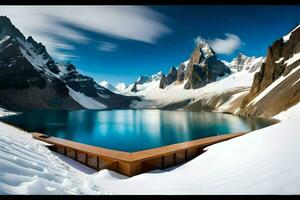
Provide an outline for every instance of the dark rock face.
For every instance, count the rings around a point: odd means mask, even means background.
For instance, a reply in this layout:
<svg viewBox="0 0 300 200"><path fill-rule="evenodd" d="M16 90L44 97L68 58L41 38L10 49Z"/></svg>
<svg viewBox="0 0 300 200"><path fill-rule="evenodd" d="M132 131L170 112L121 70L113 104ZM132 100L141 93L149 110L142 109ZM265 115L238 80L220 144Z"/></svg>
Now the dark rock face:
<svg viewBox="0 0 300 200"><path fill-rule="evenodd" d="M177 76L177 70L174 66L172 67L171 68L168 73L166 77L168 84L170 84L174 82L175 80L176 82Z"/></svg>
<svg viewBox="0 0 300 200"><path fill-rule="evenodd" d="M95 81L91 78L87 76L82 75L75 70L75 66L71 64L67 64L65 68L69 69L67 74L62 75L61 77L69 87L70 87L76 91L82 93L87 96L90 97L97 97L98 95L97 90L95 86L97 85Z"/></svg>
<svg viewBox="0 0 300 200"><path fill-rule="evenodd" d="M165 75L162 75L159 85L159 88L164 89L168 84L168 83L167 79Z"/></svg>
<svg viewBox="0 0 300 200"><path fill-rule="evenodd" d="M68 90L64 82L53 76L48 76L43 72L38 70L25 58L20 49L23 46L17 41L25 38L10 22L8 18L4 17L0 17L0 24L1 28L0 39L2 39L0 46L0 106L10 110L15 110L17 111L27 109L80 109L83 107L68 95ZM32 43L37 46L36 53L42 55L46 52L44 48L41 44L37 44L32 38L27 39ZM45 65L46 68L48 64L51 66L51 60L48 54L44 57L49 60ZM30 56L29 52L26 53Z"/></svg>
<svg viewBox="0 0 300 200"><path fill-rule="evenodd" d="M185 77L186 77L186 73L187 74L185 70L186 66L183 64L181 64L178 69L177 74L177 79L178 83L182 83L183 82Z"/></svg>
<svg viewBox="0 0 300 200"><path fill-rule="evenodd" d="M138 92L137 87L137 82L135 82L131 90L131 92Z"/></svg>
<svg viewBox="0 0 300 200"><path fill-rule="evenodd" d="M216 81L217 77L221 77L232 72L230 70L222 61L218 60L214 52L206 43L202 42L201 42L198 47L196 47L191 56L187 67L188 72L186 77L183 79L188 81L187 82L184 87L186 89L196 89L200 87L202 87L211 82L212 82Z"/></svg>
<svg viewBox="0 0 300 200"><path fill-rule="evenodd" d="M177 70L174 66L172 67L171 67L167 75L168 76L162 75L159 86L159 88L163 89L167 86L171 84L175 81L176 81L177 77Z"/></svg>
<svg viewBox="0 0 300 200"><path fill-rule="evenodd" d="M69 87L76 91L94 99L104 104L109 108L128 108L132 100L138 100L138 97L129 97L115 94L99 85L91 78L78 73L75 66L71 64L56 64L47 52L45 46L41 43L36 42L32 37L25 38L23 34L12 24L8 18L4 16L0 16L0 95L0 106L10 110L41 109L62 109L67 110L82 109L83 107L69 95Z"/></svg>
<svg viewBox="0 0 300 200"><path fill-rule="evenodd" d="M11 36L17 38L21 38L19 39L25 40L25 36L13 25L8 17L4 16L0 16L0 35L5 36Z"/></svg>
<svg viewBox="0 0 300 200"><path fill-rule="evenodd" d="M181 64L178 68L178 70L173 66L166 77L161 79L160 88L164 88L169 85L176 81L176 82L180 84L184 81L187 81L184 86L185 89L196 89L202 87L211 82L215 82L217 78L225 75L231 73L230 69L222 61L218 60L213 50L209 46L206 42L200 42L200 44L196 47L191 55L187 67L185 64Z"/></svg>
<svg viewBox="0 0 300 200"><path fill-rule="evenodd" d="M207 81L207 77L206 72L207 72L204 68L200 67L197 65L193 65L189 68L188 75L188 80L184 86L184 89L194 89L202 87L206 85Z"/></svg>
<svg viewBox="0 0 300 200"><path fill-rule="evenodd" d="M282 82L282 86L284 83L288 88L279 93L286 93L286 98L279 101L275 103L282 106L280 108L276 109L274 104L272 109L267 107L263 109L259 109L260 105L248 105L251 101L281 76L285 76L291 72L295 68L300 65L300 60L297 60L289 65L285 62L296 54L300 52L300 26L292 31L290 35L289 40L285 41L282 38L274 42L271 47L268 48L266 60L262 65L260 71L255 74L250 92L244 99L241 108L240 114L242 115L271 116L282 110L283 107L286 107L286 99L290 99L288 104L293 104L299 101L298 95L294 95L291 93L296 93L300 89L297 84L288 86L290 84ZM275 99L279 99L279 94L272 97L268 94L265 100L262 100L261 106L263 106L263 102L266 101L265 104L266 104L269 95L269 102L273 97L272 101L275 101ZM277 90L281 87L279 86L272 90ZM289 90L291 94L285 92ZM288 78L293 78L292 76Z"/></svg>

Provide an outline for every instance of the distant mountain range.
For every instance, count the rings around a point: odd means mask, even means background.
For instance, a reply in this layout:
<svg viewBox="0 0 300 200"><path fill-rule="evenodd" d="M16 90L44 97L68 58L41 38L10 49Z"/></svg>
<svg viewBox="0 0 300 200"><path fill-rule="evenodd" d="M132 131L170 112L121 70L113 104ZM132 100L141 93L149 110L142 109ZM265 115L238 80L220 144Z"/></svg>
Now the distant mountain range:
<svg viewBox="0 0 300 200"><path fill-rule="evenodd" d="M56 63L52 57L48 54L44 45L35 41L32 37L26 38L11 22L6 16L0 16L0 107L10 110L43 109L62 109L66 110L85 109L151 108L168 109L180 109L202 111L226 112L244 116L251 116L270 117L298 103L300 99L300 68L300 27L298 26L285 36L272 44L265 58L250 57L240 54L230 62L222 61L206 42L200 41L191 54L188 60L184 61L177 67L173 66L166 74L161 71L149 76L141 76L133 83L127 86L123 83L119 83L115 86L106 81L97 84L91 77L81 75L73 64Z"/></svg>

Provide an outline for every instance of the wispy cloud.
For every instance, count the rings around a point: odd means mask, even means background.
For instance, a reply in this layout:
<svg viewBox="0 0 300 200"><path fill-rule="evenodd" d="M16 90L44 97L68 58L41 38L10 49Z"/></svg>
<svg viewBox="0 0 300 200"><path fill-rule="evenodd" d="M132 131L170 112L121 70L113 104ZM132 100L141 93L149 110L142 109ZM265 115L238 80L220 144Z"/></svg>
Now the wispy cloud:
<svg viewBox="0 0 300 200"><path fill-rule="evenodd" d="M99 47L98 45L98 49L101 51L110 52L116 51L118 47L117 46L116 44L108 42L100 42Z"/></svg>
<svg viewBox="0 0 300 200"><path fill-rule="evenodd" d="M62 53L58 52L57 56L56 54L56 59L61 61L70 60L77 60L79 57L75 55L61 52Z"/></svg>
<svg viewBox="0 0 300 200"><path fill-rule="evenodd" d="M236 35L235 34L227 33L226 32L224 40L220 38L210 39L206 39L200 36L196 37L195 42L197 45L200 41L204 41L207 42L216 53L221 54L229 55L233 53L233 52L241 47L242 43L241 39Z"/></svg>
<svg viewBox="0 0 300 200"><path fill-rule="evenodd" d="M37 41L44 42L50 54L58 55L60 52L56 43L57 38L60 38L60 48L63 49L70 50L68 43L72 42L81 43L87 43L91 39L81 31L78 30L84 30L102 34L111 37L122 39L134 40L152 44L156 43L159 38L164 35L172 32L168 26L164 23L167 19L167 17L145 6L0 6L0 13L9 17L14 24L27 36L32 35ZM63 38L67 40L62 41ZM43 39L46 39L46 43Z"/></svg>

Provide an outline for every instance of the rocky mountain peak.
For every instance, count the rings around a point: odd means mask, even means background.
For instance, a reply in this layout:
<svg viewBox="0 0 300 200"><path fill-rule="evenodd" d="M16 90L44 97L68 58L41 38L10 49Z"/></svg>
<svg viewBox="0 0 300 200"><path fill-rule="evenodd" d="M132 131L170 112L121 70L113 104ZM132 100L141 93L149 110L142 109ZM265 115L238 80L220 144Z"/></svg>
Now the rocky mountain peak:
<svg viewBox="0 0 300 200"><path fill-rule="evenodd" d="M0 16L0 37L7 36L18 38L25 40L25 36L13 25L8 17L4 16Z"/></svg>
<svg viewBox="0 0 300 200"><path fill-rule="evenodd" d="M163 89L168 85L169 85L176 81L179 84L186 81L184 88L187 89L194 89L205 86L207 83L215 81L219 77L223 76L227 73L230 73L230 69L222 62L218 59L215 53L211 47L204 41L199 41L187 62L187 66L184 62L177 68L173 67L170 69L167 75L162 77L159 87Z"/></svg>
<svg viewBox="0 0 300 200"><path fill-rule="evenodd" d="M214 51L213 50L206 42L202 41L200 41L198 45L199 51L200 49L201 55L204 57L202 58L207 58L215 55Z"/></svg>
<svg viewBox="0 0 300 200"><path fill-rule="evenodd" d="M25 56L28 60L34 66L36 70L41 71L46 71L51 72L56 74L60 71L55 64L54 60L50 56L46 50L46 47L41 43L36 42L30 35L26 40L24 35L19 31L19 29L14 26L8 17L4 16L0 16L0 40L5 41L5 45L2 46L2 50L4 48L8 51L15 55L20 54L23 56L17 56L18 58ZM5 63L9 65L13 63Z"/></svg>
<svg viewBox="0 0 300 200"><path fill-rule="evenodd" d="M163 89L168 85L172 84L175 80L176 82L177 76L177 70L175 66L172 66L169 71L167 75L168 76L162 75L159 86L159 88Z"/></svg>
<svg viewBox="0 0 300 200"><path fill-rule="evenodd" d="M247 59L248 58L250 58L242 53L239 53L236 59L240 62Z"/></svg>
<svg viewBox="0 0 300 200"><path fill-rule="evenodd" d="M185 70L184 76L184 80L187 80L184 87L186 89L194 89L205 86L206 84L214 81L219 77L223 76L227 73L230 73L230 69L222 62L218 59L215 53L211 47L205 42L204 41L200 41L197 46L194 50L191 56L187 67ZM180 78L182 78L182 71L181 74Z"/></svg>
<svg viewBox="0 0 300 200"><path fill-rule="evenodd" d="M31 48L35 53L39 55L43 55L43 59L49 59L53 60L52 59L46 50L46 48L40 41L39 43L34 40L30 35L26 40L28 43L32 45L32 48Z"/></svg>
<svg viewBox="0 0 300 200"><path fill-rule="evenodd" d="M190 60L189 58L188 66L193 66L191 65L199 63L205 59L206 59L215 55L215 54L212 48L207 43L203 41L199 41L192 54L191 55Z"/></svg>

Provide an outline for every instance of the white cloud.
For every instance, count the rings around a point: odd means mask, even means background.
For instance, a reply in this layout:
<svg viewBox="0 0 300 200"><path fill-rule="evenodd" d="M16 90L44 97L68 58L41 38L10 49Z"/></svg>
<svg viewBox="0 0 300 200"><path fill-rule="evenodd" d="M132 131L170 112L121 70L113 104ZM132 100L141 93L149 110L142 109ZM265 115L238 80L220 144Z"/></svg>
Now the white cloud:
<svg viewBox="0 0 300 200"><path fill-rule="evenodd" d="M56 55L56 59L61 61L70 60L75 60L79 58L78 56L71 54L60 52L59 51Z"/></svg>
<svg viewBox="0 0 300 200"><path fill-rule="evenodd" d="M73 42L82 43L87 43L90 38L82 33L78 29L104 34L110 37L121 39L126 39L139 41L153 44L156 43L157 39L166 34L171 33L171 30L163 23L167 18L167 17L151 9L144 6L0 6L0 14L8 16L16 27L18 27L25 36L31 35L36 40L45 44L50 54L58 55L59 51L57 43L57 36L64 38ZM68 41L59 41L61 50L65 47L69 51ZM72 25L67 27L66 24ZM77 29L71 28L72 27L76 27Z"/></svg>
<svg viewBox="0 0 300 200"><path fill-rule="evenodd" d="M242 43L241 39L236 35L235 34L227 33L224 35L226 36L225 39L216 38L211 40L212 39L205 39L200 36L199 36L195 39L195 43L197 44L201 41L203 41L207 42L216 53L221 54L229 55L233 53L235 50L239 49Z"/></svg>
<svg viewBox="0 0 300 200"><path fill-rule="evenodd" d="M117 50L117 45L113 43L107 42L100 42L100 46L99 44L98 49L101 51L112 52Z"/></svg>

